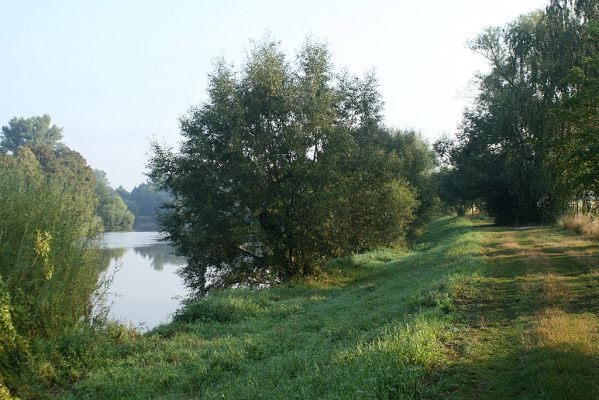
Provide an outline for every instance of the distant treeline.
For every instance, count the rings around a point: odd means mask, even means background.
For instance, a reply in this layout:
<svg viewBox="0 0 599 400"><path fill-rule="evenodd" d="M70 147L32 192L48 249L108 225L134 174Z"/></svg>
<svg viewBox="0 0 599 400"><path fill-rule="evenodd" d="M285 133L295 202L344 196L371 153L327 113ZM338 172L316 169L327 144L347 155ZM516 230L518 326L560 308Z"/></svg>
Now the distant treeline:
<svg viewBox="0 0 599 400"><path fill-rule="evenodd" d="M142 183L129 192L122 187L117 188L116 192L124 201L128 209L134 216L133 229L137 231L155 231L160 230L157 221L157 215L163 205L172 200L172 197L167 192L159 190L151 183Z"/></svg>
<svg viewBox="0 0 599 400"><path fill-rule="evenodd" d="M96 192L99 199L98 214L102 219L106 231L127 231L131 230L140 231L155 231L159 230L157 222L157 214L161 206L171 200L171 196L166 192L157 190L153 184L149 183L143 183L137 186L130 192L120 186L116 190L111 187L107 179L104 171L94 170L96 178Z"/></svg>

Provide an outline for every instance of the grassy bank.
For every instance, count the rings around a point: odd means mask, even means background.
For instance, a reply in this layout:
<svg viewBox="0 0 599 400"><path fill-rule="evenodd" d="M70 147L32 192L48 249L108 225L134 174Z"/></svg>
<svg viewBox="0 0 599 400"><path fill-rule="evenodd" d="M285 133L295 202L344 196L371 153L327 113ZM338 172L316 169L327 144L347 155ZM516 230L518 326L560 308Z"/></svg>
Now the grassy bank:
<svg viewBox="0 0 599 400"><path fill-rule="evenodd" d="M242 290L227 291L210 296L207 300L191 304L175 318L175 322L139 339L128 340L106 351L106 360L64 396L75 398L257 398L367 398L412 397L427 392L436 393L438 388L422 384L433 372L448 367L452 353L445 344L457 334L454 298L475 276L482 263L482 235L471 228L471 221L446 218L433 223L415 252L375 251L338 262L333 272L312 282L286 286L257 292Z"/></svg>
<svg viewBox="0 0 599 400"><path fill-rule="evenodd" d="M188 304L175 318L174 322L141 337L115 330L109 341L97 342L90 354L70 357L83 362L71 369L73 385L67 391L53 390L55 396L74 399L221 398L239 399L440 398L579 398L595 398L599 372L599 319L598 243L554 228L512 229L490 226L483 220L444 218L432 222L412 252L380 250L336 262L328 275L314 280L260 291L234 290L214 294L202 301Z"/></svg>

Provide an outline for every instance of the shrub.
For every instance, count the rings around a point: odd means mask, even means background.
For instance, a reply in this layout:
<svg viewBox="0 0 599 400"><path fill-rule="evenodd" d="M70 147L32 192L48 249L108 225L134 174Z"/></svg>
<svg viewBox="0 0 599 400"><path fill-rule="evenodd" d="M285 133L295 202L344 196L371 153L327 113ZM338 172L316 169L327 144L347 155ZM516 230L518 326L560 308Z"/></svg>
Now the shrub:
<svg viewBox="0 0 599 400"><path fill-rule="evenodd" d="M238 322L244 319L253 317L263 311L261 306L257 304L252 300L241 297L234 297L225 293L216 293L204 298L194 299L186 302L185 306L176 313L173 317L173 322L178 323L207 322L231 323Z"/></svg>

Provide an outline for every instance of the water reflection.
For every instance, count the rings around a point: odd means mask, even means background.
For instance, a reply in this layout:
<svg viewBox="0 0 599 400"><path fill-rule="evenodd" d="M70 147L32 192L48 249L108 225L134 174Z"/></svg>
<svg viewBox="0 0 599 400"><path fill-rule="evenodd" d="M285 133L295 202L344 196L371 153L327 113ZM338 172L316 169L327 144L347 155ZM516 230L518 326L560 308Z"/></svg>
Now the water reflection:
<svg viewBox="0 0 599 400"><path fill-rule="evenodd" d="M161 237L157 232L117 232L104 235L106 267L104 273L113 278L110 286L108 302L112 304L109 315L114 318L124 323L151 328L170 319L170 315L178 308L181 299L187 295L187 291L184 286L181 279L176 273L179 268L185 264L185 259L173 255L172 247L167 243L160 241Z"/></svg>
<svg viewBox="0 0 599 400"><path fill-rule="evenodd" d="M185 259L181 257L174 255L172 246L170 244L162 242L154 245L141 247L135 247L133 250L138 254L147 259L152 268L157 271L162 271L166 264L172 264L181 266L185 264Z"/></svg>
<svg viewBox="0 0 599 400"><path fill-rule="evenodd" d="M102 259L101 264L100 271L104 272L109 268L112 262L116 259L122 258L126 252L127 248L104 248L102 254Z"/></svg>

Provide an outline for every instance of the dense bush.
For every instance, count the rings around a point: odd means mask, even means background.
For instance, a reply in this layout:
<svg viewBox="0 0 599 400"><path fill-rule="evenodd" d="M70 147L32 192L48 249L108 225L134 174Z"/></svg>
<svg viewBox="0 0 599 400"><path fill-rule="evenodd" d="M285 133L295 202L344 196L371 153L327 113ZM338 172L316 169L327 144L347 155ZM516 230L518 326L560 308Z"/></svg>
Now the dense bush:
<svg viewBox="0 0 599 400"><path fill-rule="evenodd" d="M567 214L559 218L558 223L560 227L571 230L579 234L594 237L599 237L599 220L595 214L585 213L574 213L570 214Z"/></svg>

